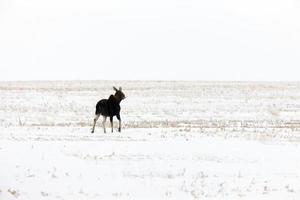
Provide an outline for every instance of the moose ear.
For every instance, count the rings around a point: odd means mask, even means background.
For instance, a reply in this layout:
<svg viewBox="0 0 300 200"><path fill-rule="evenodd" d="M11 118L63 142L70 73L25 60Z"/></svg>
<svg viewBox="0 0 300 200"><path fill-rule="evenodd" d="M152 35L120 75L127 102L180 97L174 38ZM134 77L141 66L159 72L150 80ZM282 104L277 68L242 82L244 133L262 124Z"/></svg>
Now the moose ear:
<svg viewBox="0 0 300 200"><path fill-rule="evenodd" d="M113 88L116 92L117 91L119 90L117 88L113 86Z"/></svg>
<svg viewBox="0 0 300 200"><path fill-rule="evenodd" d="M122 91L122 87L119 87L119 91Z"/></svg>

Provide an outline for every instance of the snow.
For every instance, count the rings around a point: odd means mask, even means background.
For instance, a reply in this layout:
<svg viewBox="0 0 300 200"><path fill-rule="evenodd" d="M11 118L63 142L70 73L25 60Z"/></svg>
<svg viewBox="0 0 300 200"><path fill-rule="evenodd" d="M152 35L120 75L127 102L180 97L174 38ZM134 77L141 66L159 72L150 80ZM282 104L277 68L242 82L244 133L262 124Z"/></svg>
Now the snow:
<svg viewBox="0 0 300 200"><path fill-rule="evenodd" d="M160 82L128 81L79 81L77 82L4 82L0 83L0 196L0 200L21 199L175 199L300 199L300 151L299 140L300 85L296 83L241 83L219 82ZM99 120L94 134L90 133L93 120L94 107L97 100L107 97L113 92L112 85L122 86L127 97L121 104L122 109L121 113L124 128L121 133L116 132L104 134Z"/></svg>

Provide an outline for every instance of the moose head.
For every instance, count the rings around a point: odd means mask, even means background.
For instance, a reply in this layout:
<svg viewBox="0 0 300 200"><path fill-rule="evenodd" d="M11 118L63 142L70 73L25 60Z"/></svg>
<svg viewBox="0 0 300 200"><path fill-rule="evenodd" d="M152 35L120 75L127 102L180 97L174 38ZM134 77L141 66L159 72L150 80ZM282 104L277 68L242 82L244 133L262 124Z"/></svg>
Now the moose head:
<svg viewBox="0 0 300 200"><path fill-rule="evenodd" d="M114 94L115 97L119 102L123 100L124 98L125 100L125 95L122 91L122 89L120 86L118 90L116 87L115 87L112 88L115 90L115 96Z"/></svg>

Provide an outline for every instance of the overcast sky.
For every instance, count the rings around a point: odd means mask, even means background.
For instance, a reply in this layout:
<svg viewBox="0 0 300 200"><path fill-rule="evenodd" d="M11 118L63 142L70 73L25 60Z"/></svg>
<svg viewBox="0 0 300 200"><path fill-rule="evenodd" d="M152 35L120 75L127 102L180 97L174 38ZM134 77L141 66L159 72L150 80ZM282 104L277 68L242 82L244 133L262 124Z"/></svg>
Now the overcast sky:
<svg viewBox="0 0 300 200"><path fill-rule="evenodd" d="M212 0L208 1L190 0L63 0L0 0L0 80L23 80L106 79L134 79L221 80L300 80L300 74L296 72L300 65L300 4L298 0Z"/></svg>

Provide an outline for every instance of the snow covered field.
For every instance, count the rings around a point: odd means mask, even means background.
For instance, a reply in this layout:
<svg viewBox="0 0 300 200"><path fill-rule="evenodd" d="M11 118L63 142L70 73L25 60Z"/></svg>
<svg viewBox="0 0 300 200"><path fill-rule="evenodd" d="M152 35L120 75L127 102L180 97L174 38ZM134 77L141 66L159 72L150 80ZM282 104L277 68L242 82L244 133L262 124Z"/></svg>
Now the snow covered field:
<svg viewBox="0 0 300 200"><path fill-rule="evenodd" d="M113 81L79 81L75 82L0 82L0 200L17 199L21 200L60 199L72 200L107 199L280 199L300 199L300 83L173 82ZM121 103L121 116L123 120L123 133L116 132L104 134L99 120L94 134L90 133L94 115L95 103L102 98L106 98L113 92L112 85L121 86L127 98Z"/></svg>

